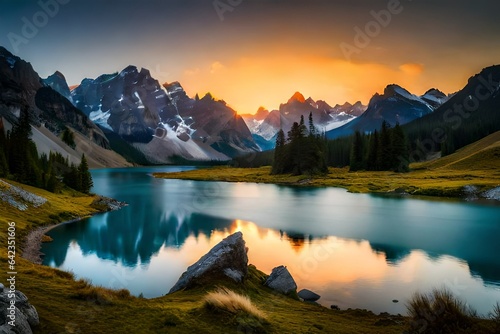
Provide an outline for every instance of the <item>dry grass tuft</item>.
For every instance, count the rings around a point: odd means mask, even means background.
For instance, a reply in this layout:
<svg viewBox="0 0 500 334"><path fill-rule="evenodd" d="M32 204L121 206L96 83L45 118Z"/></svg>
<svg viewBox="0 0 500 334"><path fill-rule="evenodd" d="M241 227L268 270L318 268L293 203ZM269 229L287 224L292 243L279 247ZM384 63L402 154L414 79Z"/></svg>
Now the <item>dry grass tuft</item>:
<svg viewBox="0 0 500 334"><path fill-rule="evenodd" d="M495 328L494 334L495 333L500 333L500 304L497 302L494 307L491 313L490 314L490 319L494 322Z"/></svg>
<svg viewBox="0 0 500 334"><path fill-rule="evenodd" d="M131 297L129 290L124 289L118 290L113 290L109 289L99 286L93 286L91 282L85 279L79 279L76 283L76 288L74 292L71 297L78 300L89 301L94 303L98 305L109 305L113 304L117 300L123 300L130 299Z"/></svg>
<svg viewBox="0 0 500 334"><path fill-rule="evenodd" d="M435 289L429 294L415 293L413 297L409 302L407 307L410 318L410 333L457 333L471 328L474 324L477 313L471 309L462 301L458 299L447 289Z"/></svg>
<svg viewBox="0 0 500 334"><path fill-rule="evenodd" d="M231 313L238 313L240 310L259 319L264 320L267 318L265 314L255 306L247 296L240 295L228 289L224 288L220 288L216 291L208 293L205 299L206 305L210 307L227 311Z"/></svg>

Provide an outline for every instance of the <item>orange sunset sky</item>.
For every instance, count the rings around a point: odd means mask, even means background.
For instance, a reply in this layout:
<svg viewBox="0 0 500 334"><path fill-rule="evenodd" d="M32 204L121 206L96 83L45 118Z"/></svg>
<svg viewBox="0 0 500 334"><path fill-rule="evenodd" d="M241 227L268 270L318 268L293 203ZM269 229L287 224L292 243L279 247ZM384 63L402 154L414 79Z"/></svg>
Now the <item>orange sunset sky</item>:
<svg viewBox="0 0 500 334"><path fill-rule="evenodd" d="M465 86L468 78L487 66L500 62L500 43L496 42L500 33L499 2L479 0L473 2L461 0L378 1L346 0L334 1L237 0L203 1L199 0L87 1L74 0L58 7L58 12L26 43L13 43L8 33L22 35L24 18L30 19L43 8L34 1L10 1L3 2L0 17L3 32L0 43L12 52L30 62L43 78L58 70L65 75L70 85L78 84L83 79L119 71L130 64L150 69L153 76L161 82L179 81L190 96L210 92L216 97L224 100L240 113L253 113L261 106L275 110L296 91L331 104L360 101L366 104L375 92L381 92L387 84L396 83L416 94L422 94L432 86L450 94ZM355 46L358 31L369 32L361 47L347 56L341 45Z"/></svg>

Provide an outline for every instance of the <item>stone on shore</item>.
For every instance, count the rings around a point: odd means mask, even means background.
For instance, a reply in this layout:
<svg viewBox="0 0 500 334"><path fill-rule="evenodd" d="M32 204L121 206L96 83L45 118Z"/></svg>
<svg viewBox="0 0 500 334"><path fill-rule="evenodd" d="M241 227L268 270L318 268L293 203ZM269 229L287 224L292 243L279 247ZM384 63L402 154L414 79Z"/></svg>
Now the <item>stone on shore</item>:
<svg viewBox="0 0 500 334"><path fill-rule="evenodd" d="M285 266L280 266L273 269L270 275L264 284L274 290L283 294L288 294L291 292L296 291L297 286L293 278Z"/></svg>
<svg viewBox="0 0 500 334"><path fill-rule="evenodd" d="M319 298L320 300L320 295L319 295L315 293L310 290L306 289L303 289L298 292L298 296L305 301L309 301L313 302L318 300Z"/></svg>
<svg viewBox="0 0 500 334"><path fill-rule="evenodd" d="M14 296L11 296L11 290L2 286L0 292L0 333L5 334L32 334L32 327L39 325L39 317L35 307L30 304L27 297L21 292L15 289ZM15 309L11 311L8 307L11 307L11 300L15 300ZM11 326L9 323L13 317L15 313L15 327Z"/></svg>
<svg viewBox="0 0 500 334"><path fill-rule="evenodd" d="M496 200L500 201L500 187L497 187L486 191L482 194L484 198L492 200Z"/></svg>
<svg viewBox="0 0 500 334"><path fill-rule="evenodd" d="M187 269L181 276L175 285L170 289L169 293L191 288L191 287L201 283L205 279L215 278L223 276L228 277L237 282L241 282L248 272L248 262L247 249L241 232L236 232L223 240L215 246L205 255Z"/></svg>

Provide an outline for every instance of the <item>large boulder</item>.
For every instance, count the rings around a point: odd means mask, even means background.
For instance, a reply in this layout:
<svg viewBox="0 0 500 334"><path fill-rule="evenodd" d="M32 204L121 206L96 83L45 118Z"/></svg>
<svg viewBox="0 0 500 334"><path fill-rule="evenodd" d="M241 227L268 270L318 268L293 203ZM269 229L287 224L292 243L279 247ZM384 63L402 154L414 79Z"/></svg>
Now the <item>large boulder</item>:
<svg viewBox="0 0 500 334"><path fill-rule="evenodd" d="M170 289L169 294L184 289L189 288L207 279L217 278L223 276L228 277L237 282L241 282L248 272L248 261L247 250L242 232L236 232L223 240L215 246L205 255L187 269L181 276L175 285Z"/></svg>
<svg viewBox="0 0 500 334"><path fill-rule="evenodd" d="M39 319L38 314L34 306L29 303L27 297L21 292L17 290L13 292L0 284L0 334L32 334L32 327L39 325ZM15 309L10 310L11 304L11 300L15 300ZM13 324L16 326L11 326Z"/></svg>
<svg viewBox="0 0 500 334"><path fill-rule="evenodd" d="M296 291L297 286L293 278L290 273L285 266L278 266L272 270L271 274L268 278L264 284L268 286L274 290L283 294L288 294L291 292Z"/></svg>
<svg viewBox="0 0 500 334"><path fill-rule="evenodd" d="M320 295L317 294L310 290L306 289L303 289L298 292L298 296L305 301L309 301L313 302L318 300L319 298L320 300Z"/></svg>

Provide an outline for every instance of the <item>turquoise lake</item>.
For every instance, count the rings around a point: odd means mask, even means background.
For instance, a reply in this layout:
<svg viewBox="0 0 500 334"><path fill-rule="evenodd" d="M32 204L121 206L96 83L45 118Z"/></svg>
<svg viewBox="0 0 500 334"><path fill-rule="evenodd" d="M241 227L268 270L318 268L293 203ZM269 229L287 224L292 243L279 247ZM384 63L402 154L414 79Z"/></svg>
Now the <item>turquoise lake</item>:
<svg viewBox="0 0 500 334"><path fill-rule="evenodd" d="M188 170L195 167L146 167L148 168L106 169L92 171L94 182L93 192L126 202L130 205L118 211L101 214L75 223L60 225L48 233L55 241L43 244L44 264L73 272L79 278L87 278L95 284L117 289L126 288L133 294L151 298L166 294L185 270L226 236L237 231L242 231L249 250L249 261L267 274L278 265L286 265L298 284L298 289L307 288L321 295L320 303L328 307L333 304L343 308L365 308L375 312L406 313L405 303L415 291L429 291L433 288L445 287L485 315L500 301L500 204L394 197L366 194L352 194L338 188L300 188L263 184L211 182L155 179L152 172Z"/></svg>

